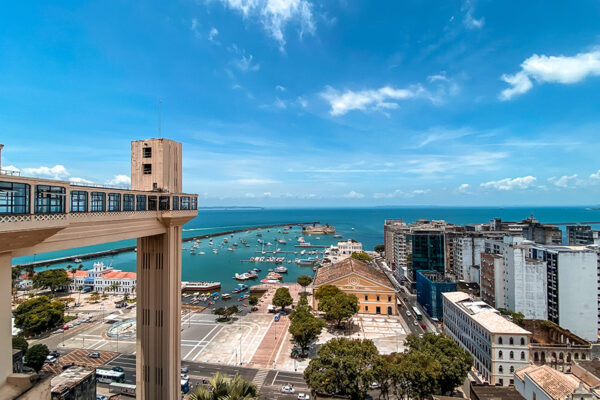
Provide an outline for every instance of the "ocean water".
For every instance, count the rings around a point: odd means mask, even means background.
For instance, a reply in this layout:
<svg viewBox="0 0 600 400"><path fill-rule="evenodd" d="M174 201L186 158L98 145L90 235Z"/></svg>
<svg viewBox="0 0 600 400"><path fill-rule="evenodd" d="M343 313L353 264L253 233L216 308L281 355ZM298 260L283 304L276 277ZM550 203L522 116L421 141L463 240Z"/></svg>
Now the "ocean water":
<svg viewBox="0 0 600 400"><path fill-rule="evenodd" d="M199 210L199 216L184 226L184 237L266 225L317 221L335 226L337 233L344 235L342 240L350 238L360 241L365 249L372 250L375 245L383 243L383 225L385 219L399 218L411 223L421 218L430 219L443 219L453 224L486 223L496 216L505 220L521 220L533 214L540 222L548 223L569 222L600 222L600 211L582 207L512 207L502 208L480 207L463 208L425 207L412 207L398 208L378 207L374 208L309 208L287 209L279 208L243 210ZM258 245L255 231L237 233L233 237L227 236L230 243L220 248L224 236L213 238L214 247L210 248L208 239L203 239L197 252L204 251L204 255L191 255L189 251L192 242L185 242L182 257L182 280L187 281L217 280L223 282L222 292L229 292L238 282L233 279L235 272L241 273L258 265L263 270L259 275L261 280L275 264L253 264L240 261L257 255L263 248ZM135 245L135 241L131 240L12 259L14 264L102 250L112 248ZM286 236L278 232L279 228L262 229L263 239L274 245L265 247L265 252L279 247L283 251L298 251L303 250L293 246L298 243L296 237L301 234L298 226ZM133 251L97 259L125 271L136 271L136 255ZM304 274L313 275L312 267L300 266L285 263L289 273L284 274L283 282L295 282L297 277ZM305 240L314 244L329 245L338 241L331 236L319 234L320 238L305 236ZM240 243L236 251L227 251L232 242L244 239L252 246L247 248ZM276 243L275 238L285 238L289 244L281 245ZM287 259L301 258L300 254L286 254ZM90 269L94 260L87 260L82 263ZM218 255L211 252L215 246L218 250ZM593 225L595 229L600 229L600 225ZM259 281L247 281L251 284Z"/></svg>

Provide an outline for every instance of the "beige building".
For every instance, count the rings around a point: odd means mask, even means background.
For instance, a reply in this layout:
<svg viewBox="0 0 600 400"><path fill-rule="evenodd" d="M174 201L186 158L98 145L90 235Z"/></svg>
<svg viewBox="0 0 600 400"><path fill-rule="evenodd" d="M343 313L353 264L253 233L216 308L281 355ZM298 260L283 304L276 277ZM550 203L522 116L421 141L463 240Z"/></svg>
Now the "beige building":
<svg viewBox="0 0 600 400"><path fill-rule="evenodd" d="M197 195L182 193L181 144L167 139L149 139L131 142L131 188L86 184L77 184L64 181L24 177L13 171L0 170L0 327L0 392L0 398L12 398L15 388L14 379L9 379L11 368L11 264L14 257L137 238L137 380L137 399L180 399L180 299L182 225L197 215ZM103 160L98 160L100 168Z"/></svg>
<svg viewBox="0 0 600 400"><path fill-rule="evenodd" d="M397 304L396 291L386 275L381 271L353 258L349 258L332 265L323 267L318 269L313 282L314 290L324 285L332 285L347 293L356 295L358 299L359 309L358 313L371 314L375 314L398 315ZM313 308L317 309L318 303L313 296Z"/></svg>

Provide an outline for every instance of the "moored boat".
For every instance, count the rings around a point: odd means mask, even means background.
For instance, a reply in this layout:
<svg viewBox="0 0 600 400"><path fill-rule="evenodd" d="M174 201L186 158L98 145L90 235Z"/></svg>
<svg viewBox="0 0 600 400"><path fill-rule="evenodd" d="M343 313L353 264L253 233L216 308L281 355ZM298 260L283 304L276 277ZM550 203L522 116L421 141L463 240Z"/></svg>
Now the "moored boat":
<svg viewBox="0 0 600 400"><path fill-rule="evenodd" d="M200 281L196 282L182 282L181 287L182 292L187 291L192 291L196 292L203 291L218 289L221 287L221 282L213 281Z"/></svg>

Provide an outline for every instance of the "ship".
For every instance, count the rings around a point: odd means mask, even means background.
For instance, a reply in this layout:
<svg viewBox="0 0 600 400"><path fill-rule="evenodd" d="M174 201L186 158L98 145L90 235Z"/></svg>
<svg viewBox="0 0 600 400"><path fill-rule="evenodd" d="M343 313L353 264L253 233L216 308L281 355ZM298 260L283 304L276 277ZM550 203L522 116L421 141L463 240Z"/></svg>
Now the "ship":
<svg viewBox="0 0 600 400"><path fill-rule="evenodd" d="M196 292L203 291L213 290L221 288L221 282L213 281L200 281L198 282L182 282L181 288L182 292L192 291Z"/></svg>

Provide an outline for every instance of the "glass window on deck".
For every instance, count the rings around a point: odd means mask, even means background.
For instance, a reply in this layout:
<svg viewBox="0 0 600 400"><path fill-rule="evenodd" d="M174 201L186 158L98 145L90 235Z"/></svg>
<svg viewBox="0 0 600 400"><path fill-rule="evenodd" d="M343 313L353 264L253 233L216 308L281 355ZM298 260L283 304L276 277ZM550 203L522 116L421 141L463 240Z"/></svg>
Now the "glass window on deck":
<svg viewBox="0 0 600 400"><path fill-rule="evenodd" d="M181 210L189 210L190 208L190 197L186 196L182 196L181 199Z"/></svg>
<svg viewBox="0 0 600 400"><path fill-rule="evenodd" d="M148 210L151 211L156 211L157 209L157 196L148 196Z"/></svg>
<svg viewBox="0 0 600 400"><path fill-rule="evenodd" d="M123 197L123 211L134 211L134 195L130 194L124 194Z"/></svg>
<svg viewBox="0 0 600 400"><path fill-rule="evenodd" d="M121 195L117 193L109 193L108 198L108 211L121 211Z"/></svg>
<svg viewBox="0 0 600 400"><path fill-rule="evenodd" d="M88 192L84 191L71 191L71 213L84 212L88 212Z"/></svg>
<svg viewBox="0 0 600 400"><path fill-rule="evenodd" d="M64 187L44 185L36 185L35 202L35 214L44 214L65 213L65 202L66 192Z"/></svg>
<svg viewBox="0 0 600 400"><path fill-rule="evenodd" d="M91 212L101 212L106 210L106 194L103 192L92 192L91 195Z"/></svg>
<svg viewBox="0 0 600 400"><path fill-rule="evenodd" d="M179 210L179 196L173 196L173 201L172 199L173 206L173 210Z"/></svg>
<svg viewBox="0 0 600 400"><path fill-rule="evenodd" d="M159 199L159 210L170 210L170 197L168 196L160 196Z"/></svg>
<svg viewBox="0 0 600 400"><path fill-rule="evenodd" d="M146 196L144 195L137 195L136 198L136 211L145 211L146 209Z"/></svg>
<svg viewBox="0 0 600 400"><path fill-rule="evenodd" d="M0 182L0 214L6 215L7 214L11 215L18 214L25 214L29 213L29 203L30 185L20 183Z"/></svg>
<svg viewBox="0 0 600 400"><path fill-rule="evenodd" d="M198 201L197 197L192 197L191 200L191 209L193 210L197 210L198 206Z"/></svg>

